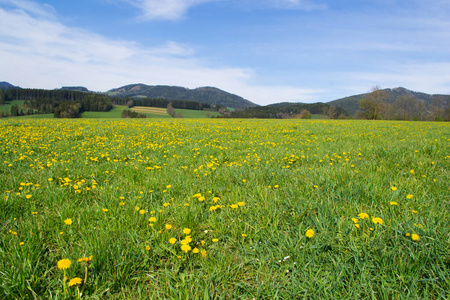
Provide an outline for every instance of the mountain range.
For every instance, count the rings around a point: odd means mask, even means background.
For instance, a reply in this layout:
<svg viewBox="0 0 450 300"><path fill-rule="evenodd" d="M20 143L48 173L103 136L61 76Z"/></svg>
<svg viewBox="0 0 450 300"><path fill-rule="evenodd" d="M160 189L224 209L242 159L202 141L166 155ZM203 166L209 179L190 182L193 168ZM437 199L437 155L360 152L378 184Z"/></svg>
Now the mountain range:
<svg viewBox="0 0 450 300"><path fill-rule="evenodd" d="M135 84L132 84L112 89L106 92L106 94L115 97L158 98L170 100L186 100L195 101L212 105L219 105L227 107L242 109L243 108L258 107L259 105L252 102L237 95L229 93L214 87L202 87L191 89L175 86ZM393 102L402 96L412 96L418 100L422 100L427 104L434 99L438 99L444 103L444 106L448 106L450 102L450 95L434 94L428 94L420 92L412 91L402 87L382 89L387 97L387 102ZM359 102L366 97L370 93L363 93L330 101L325 103L340 109L349 115L353 115L359 110ZM291 106L297 106L305 103L283 102L267 105L268 107L277 108L285 108ZM87 88L79 86L68 86L60 88L63 90L68 90L90 92ZM4 81L0 83L0 89L6 90L18 87Z"/></svg>

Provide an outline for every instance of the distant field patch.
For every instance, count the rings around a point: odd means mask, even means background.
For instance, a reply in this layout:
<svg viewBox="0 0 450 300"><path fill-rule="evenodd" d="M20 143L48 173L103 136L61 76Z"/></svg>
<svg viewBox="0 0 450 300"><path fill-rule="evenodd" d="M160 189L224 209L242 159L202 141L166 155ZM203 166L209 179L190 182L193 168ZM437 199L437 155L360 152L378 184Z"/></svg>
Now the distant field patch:
<svg viewBox="0 0 450 300"><path fill-rule="evenodd" d="M167 115L167 110L164 108L150 107L136 106L131 109L132 110L141 113L153 114L160 115Z"/></svg>

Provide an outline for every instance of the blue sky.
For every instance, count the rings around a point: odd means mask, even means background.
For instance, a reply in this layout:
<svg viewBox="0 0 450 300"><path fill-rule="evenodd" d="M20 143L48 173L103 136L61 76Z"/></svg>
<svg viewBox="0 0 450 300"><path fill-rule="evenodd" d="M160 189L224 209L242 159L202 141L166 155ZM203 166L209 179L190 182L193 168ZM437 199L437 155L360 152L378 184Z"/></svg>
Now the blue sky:
<svg viewBox="0 0 450 300"><path fill-rule="evenodd" d="M326 102L342 97L366 92L376 85L384 88L405 87L412 90L430 93L450 94L450 1L446 0L258 0L88 0L64 1L0 0L0 79L22 87L51 89L71 85L80 85L94 91L103 91L133 83L172 85L188 87L213 86L238 95L261 105L279 102Z"/></svg>

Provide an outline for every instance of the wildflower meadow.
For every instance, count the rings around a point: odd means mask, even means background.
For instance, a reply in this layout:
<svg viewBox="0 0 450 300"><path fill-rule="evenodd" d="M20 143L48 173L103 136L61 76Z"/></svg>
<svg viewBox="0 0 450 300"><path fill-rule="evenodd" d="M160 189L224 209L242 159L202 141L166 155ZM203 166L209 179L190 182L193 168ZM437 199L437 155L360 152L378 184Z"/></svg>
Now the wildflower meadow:
<svg viewBox="0 0 450 300"><path fill-rule="evenodd" d="M450 123L338 120L136 119L119 119L32 120L0 119L0 299L378 299L450 299L450 199L449 195Z"/></svg>

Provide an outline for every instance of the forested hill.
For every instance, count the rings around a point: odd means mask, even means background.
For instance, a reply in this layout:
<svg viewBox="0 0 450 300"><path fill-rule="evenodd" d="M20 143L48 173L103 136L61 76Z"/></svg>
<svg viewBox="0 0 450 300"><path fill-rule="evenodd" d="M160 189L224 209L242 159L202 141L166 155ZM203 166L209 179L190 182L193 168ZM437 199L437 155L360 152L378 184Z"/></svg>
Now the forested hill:
<svg viewBox="0 0 450 300"><path fill-rule="evenodd" d="M108 94L112 96L125 97L138 97L159 98L173 100L188 100L195 101L212 105L218 105L235 108L241 108L254 107L258 105L241 97L213 87L202 87L194 89L172 86L165 86L159 85L155 86L151 86L143 84L133 84L114 89L109 90Z"/></svg>
<svg viewBox="0 0 450 300"><path fill-rule="evenodd" d="M86 87L78 86L63 86L61 89L61 90L74 91L86 92L90 92Z"/></svg>
<svg viewBox="0 0 450 300"><path fill-rule="evenodd" d="M7 82L3 81L1 82L0 83L0 89L2 90L6 90L16 88L20 88L18 87L13 85Z"/></svg>
<svg viewBox="0 0 450 300"><path fill-rule="evenodd" d="M436 101L450 103L450 95L428 94L425 93L412 91L402 87L401 87L391 89L389 88L381 90L386 97L385 101L388 103L393 103L401 97L412 97L419 101L424 101L426 105ZM326 103L331 105L344 110L350 115L354 115L359 109L359 104L360 100L364 99L370 93L365 93L363 94L355 95L331 101Z"/></svg>

